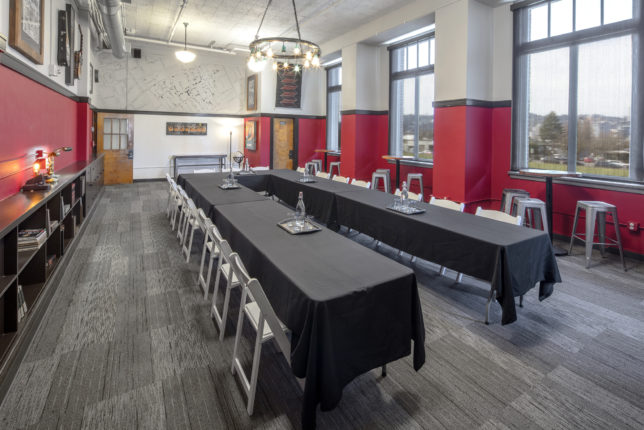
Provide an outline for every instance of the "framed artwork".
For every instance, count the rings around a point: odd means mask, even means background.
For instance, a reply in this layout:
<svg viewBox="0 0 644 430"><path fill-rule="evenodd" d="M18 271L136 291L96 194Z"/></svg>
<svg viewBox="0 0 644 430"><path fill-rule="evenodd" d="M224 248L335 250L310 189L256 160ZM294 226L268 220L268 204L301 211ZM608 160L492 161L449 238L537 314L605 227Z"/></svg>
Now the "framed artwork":
<svg viewBox="0 0 644 430"><path fill-rule="evenodd" d="M253 74L247 78L247 110L257 110L257 74Z"/></svg>
<svg viewBox="0 0 644 430"><path fill-rule="evenodd" d="M253 120L248 120L245 125L245 149L256 151L256 124L257 122Z"/></svg>
<svg viewBox="0 0 644 430"><path fill-rule="evenodd" d="M207 135L207 123L196 123L174 122L166 122L166 135L179 135L184 136L188 135L197 136L203 136Z"/></svg>
<svg viewBox="0 0 644 430"><path fill-rule="evenodd" d="M283 63L278 63L278 67L276 83L276 107L287 108L300 108L301 101L302 71L296 71L292 65L285 69Z"/></svg>
<svg viewBox="0 0 644 430"><path fill-rule="evenodd" d="M43 41L44 25L44 0L10 0L10 21L9 44L12 47L36 64L43 64L44 45Z"/></svg>

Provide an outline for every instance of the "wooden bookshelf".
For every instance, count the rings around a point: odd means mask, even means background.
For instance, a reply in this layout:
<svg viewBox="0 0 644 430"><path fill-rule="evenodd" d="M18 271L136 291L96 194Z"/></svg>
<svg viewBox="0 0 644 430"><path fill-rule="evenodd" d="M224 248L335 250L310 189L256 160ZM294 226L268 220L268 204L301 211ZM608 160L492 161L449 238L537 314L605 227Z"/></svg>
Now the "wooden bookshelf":
<svg viewBox="0 0 644 430"><path fill-rule="evenodd" d="M0 202L0 382L4 379L10 361L14 359L15 353L36 313L42 315L47 304L41 310L40 303L43 296L51 296L56 283L52 281L59 269L68 263L69 255L64 252L74 243L87 217L103 190L103 157L100 156L91 162L79 162L58 172L59 180L49 191L20 192ZM46 229L47 237L45 241L38 249L18 251L18 232L25 229L42 229ZM19 321L19 285L22 291L27 307L26 312ZM65 205L70 206L65 213Z"/></svg>

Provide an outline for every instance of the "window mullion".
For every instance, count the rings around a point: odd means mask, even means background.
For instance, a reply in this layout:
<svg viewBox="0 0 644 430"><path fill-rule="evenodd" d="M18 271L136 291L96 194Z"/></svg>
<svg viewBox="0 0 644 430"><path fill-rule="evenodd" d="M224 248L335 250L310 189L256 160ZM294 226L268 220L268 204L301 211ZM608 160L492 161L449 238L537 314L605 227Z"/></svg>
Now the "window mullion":
<svg viewBox="0 0 644 430"><path fill-rule="evenodd" d="M570 47L569 66L569 96L568 119L568 163L567 168L568 172L576 172L577 148L578 99L578 45L573 45Z"/></svg>
<svg viewBox="0 0 644 430"><path fill-rule="evenodd" d="M419 110L419 100L420 96L419 85L419 76L415 76L415 115L416 119L415 126L415 133L414 154L414 158L417 159L419 158L419 123L420 119Z"/></svg>

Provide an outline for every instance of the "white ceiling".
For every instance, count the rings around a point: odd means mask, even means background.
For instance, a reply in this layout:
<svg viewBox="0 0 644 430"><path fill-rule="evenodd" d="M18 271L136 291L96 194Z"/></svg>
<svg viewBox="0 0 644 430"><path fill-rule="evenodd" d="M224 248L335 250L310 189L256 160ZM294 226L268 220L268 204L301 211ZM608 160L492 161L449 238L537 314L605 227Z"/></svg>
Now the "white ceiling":
<svg viewBox="0 0 644 430"><path fill-rule="evenodd" d="M222 48L246 47L253 40L268 0L189 0L179 21L172 42L183 42L184 34L182 22L188 22L188 44L207 46L211 45ZM396 8L411 2L410 0L296 0L296 4L302 38L320 44L387 13ZM167 41L173 24L183 0L131 0L131 4L124 3L126 28L136 36ZM296 32L291 0L273 0L259 35L260 37L277 36L296 37Z"/></svg>

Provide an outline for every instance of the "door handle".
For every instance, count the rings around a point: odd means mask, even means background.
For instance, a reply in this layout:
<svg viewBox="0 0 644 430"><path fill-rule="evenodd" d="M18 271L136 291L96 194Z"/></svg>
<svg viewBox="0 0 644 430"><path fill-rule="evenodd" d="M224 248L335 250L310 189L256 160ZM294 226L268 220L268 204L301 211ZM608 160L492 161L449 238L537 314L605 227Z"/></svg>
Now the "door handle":
<svg viewBox="0 0 644 430"><path fill-rule="evenodd" d="M129 150L128 153L128 159L133 159L133 150Z"/></svg>
<svg viewBox="0 0 644 430"><path fill-rule="evenodd" d="M294 159L294 152L293 150L289 150L289 155L288 153L289 159Z"/></svg>

